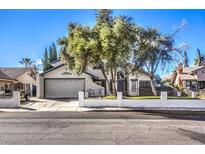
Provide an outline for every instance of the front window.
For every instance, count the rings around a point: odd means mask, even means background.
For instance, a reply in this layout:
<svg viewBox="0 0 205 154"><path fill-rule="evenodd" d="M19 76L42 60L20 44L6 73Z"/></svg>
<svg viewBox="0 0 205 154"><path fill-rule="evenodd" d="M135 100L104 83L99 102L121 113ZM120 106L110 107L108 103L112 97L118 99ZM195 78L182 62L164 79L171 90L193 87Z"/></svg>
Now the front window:
<svg viewBox="0 0 205 154"><path fill-rule="evenodd" d="M18 83L16 84L15 85L15 90L19 91L23 89L23 84L19 83Z"/></svg>
<svg viewBox="0 0 205 154"><path fill-rule="evenodd" d="M188 81L186 83L186 88L187 88L191 87L191 83L192 82Z"/></svg>
<svg viewBox="0 0 205 154"><path fill-rule="evenodd" d="M151 87L150 81L140 81L140 87L142 88L146 88Z"/></svg>

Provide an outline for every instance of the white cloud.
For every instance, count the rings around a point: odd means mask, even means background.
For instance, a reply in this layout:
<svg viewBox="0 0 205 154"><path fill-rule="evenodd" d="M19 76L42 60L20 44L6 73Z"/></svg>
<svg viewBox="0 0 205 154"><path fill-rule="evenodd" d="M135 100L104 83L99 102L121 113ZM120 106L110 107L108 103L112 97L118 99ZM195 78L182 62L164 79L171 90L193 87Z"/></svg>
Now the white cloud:
<svg viewBox="0 0 205 154"><path fill-rule="evenodd" d="M179 25L174 25L172 29L175 31L176 30L180 30L188 27L189 23L187 19L186 18L182 18Z"/></svg>
<svg viewBox="0 0 205 154"><path fill-rule="evenodd" d="M189 23L187 19L186 18L182 18L180 26L183 27L187 27Z"/></svg>
<svg viewBox="0 0 205 154"><path fill-rule="evenodd" d="M190 48L190 46L184 42L183 42L179 44L178 47L178 48L186 50L186 49Z"/></svg>
<svg viewBox="0 0 205 154"><path fill-rule="evenodd" d="M42 65L42 60L41 59L37 59L34 63L36 65Z"/></svg>

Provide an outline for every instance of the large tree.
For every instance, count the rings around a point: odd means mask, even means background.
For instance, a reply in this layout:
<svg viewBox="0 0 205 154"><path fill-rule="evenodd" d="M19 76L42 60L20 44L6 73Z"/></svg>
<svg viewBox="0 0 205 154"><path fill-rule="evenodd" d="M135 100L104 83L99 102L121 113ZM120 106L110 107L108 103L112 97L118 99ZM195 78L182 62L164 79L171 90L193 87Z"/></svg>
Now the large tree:
<svg viewBox="0 0 205 154"><path fill-rule="evenodd" d="M69 24L69 33L67 38L64 38L59 41L62 46L61 50L62 50L61 56L64 61L68 64L70 68L74 70L78 73L81 73L86 70L88 66L97 66L102 72L105 78L109 88L109 93L114 95L116 94L116 90L117 76L118 68L124 68L128 66L130 62L130 52L132 49L136 34L136 25L132 22L131 18L126 17L122 16L113 17L111 10L99 10L96 14L96 25L92 27L89 27L76 24Z"/></svg>
<svg viewBox="0 0 205 154"><path fill-rule="evenodd" d="M56 43L52 43L52 61L54 61L58 59L57 48L55 44Z"/></svg>
<svg viewBox="0 0 205 154"><path fill-rule="evenodd" d="M20 64L25 65L23 66L27 68L31 66L32 66L33 63L30 58L22 58L22 60L18 62L20 62Z"/></svg>
<svg viewBox="0 0 205 154"><path fill-rule="evenodd" d="M145 72L149 75L151 82L151 84L153 95L157 95L157 93L155 83L155 78L156 72L159 66L164 66L168 64L169 65L173 62L177 60L176 58L176 54L181 51L179 49L175 48L174 43L173 35L166 35L161 33L160 30L153 28L145 28L141 27L137 35L136 48L134 51L134 55L133 60L135 63L139 62L139 61L143 63L143 68Z"/></svg>
<svg viewBox="0 0 205 154"><path fill-rule="evenodd" d="M49 63L50 63L58 59L57 50L56 46L53 42L52 45L49 46Z"/></svg>
<svg viewBox="0 0 205 154"><path fill-rule="evenodd" d="M49 60L48 51L46 47L44 53L44 58L42 59L43 65L43 71L45 71L49 69L50 67L51 69L51 65L49 64Z"/></svg>
<svg viewBox="0 0 205 154"><path fill-rule="evenodd" d="M197 50L197 55L195 59L194 60L194 65L199 66L205 65L205 57L202 53L201 55L201 52L198 48Z"/></svg>
<svg viewBox="0 0 205 154"><path fill-rule="evenodd" d="M50 64L53 60L53 50L52 46L49 46L48 50L49 49L48 61Z"/></svg>

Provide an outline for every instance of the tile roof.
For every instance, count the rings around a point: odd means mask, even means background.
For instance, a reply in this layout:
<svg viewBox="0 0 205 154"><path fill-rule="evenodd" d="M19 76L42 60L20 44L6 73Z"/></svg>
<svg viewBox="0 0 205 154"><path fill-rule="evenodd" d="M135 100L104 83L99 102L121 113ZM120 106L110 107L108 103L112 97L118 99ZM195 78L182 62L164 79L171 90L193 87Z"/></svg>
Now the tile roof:
<svg viewBox="0 0 205 154"><path fill-rule="evenodd" d="M16 79L18 77L23 74L31 68L27 68L15 67L0 67L0 71L1 71L5 74L12 79Z"/></svg>
<svg viewBox="0 0 205 154"><path fill-rule="evenodd" d="M195 76L187 74L180 74L181 81L182 80L197 80L197 78Z"/></svg>
<svg viewBox="0 0 205 154"><path fill-rule="evenodd" d="M183 73L189 73L199 68L200 67L183 67Z"/></svg>
<svg viewBox="0 0 205 154"><path fill-rule="evenodd" d="M205 66L201 66L199 67L195 68L197 69L192 70L192 72L199 70L203 68L205 68Z"/></svg>
<svg viewBox="0 0 205 154"><path fill-rule="evenodd" d="M12 79L7 75L1 71L0 72L0 81L1 79L8 80L14 80Z"/></svg>
<svg viewBox="0 0 205 154"><path fill-rule="evenodd" d="M60 59L59 59L52 61L51 64L55 63L60 61Z"/></svg>

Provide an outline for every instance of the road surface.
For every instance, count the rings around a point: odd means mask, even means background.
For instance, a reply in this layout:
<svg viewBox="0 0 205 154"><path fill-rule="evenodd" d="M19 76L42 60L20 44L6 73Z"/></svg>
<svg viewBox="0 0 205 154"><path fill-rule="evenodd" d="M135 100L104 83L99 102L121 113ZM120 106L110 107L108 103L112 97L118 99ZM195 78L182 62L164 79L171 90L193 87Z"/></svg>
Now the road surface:
<svg viewBox="0 0 205 154"><path fill-rule="evenodd" d="M191 113L187 112L172 112L168 113L164 112L156 112L148 111L146 112L134 111L128 112L28 112L8 113L0 112L0 144L21 144L25 145L42 144L69 144L73 145L78 144L82 145L111 144L119 144L128 145L132 144L137 145L148 145L152 144L156 145L167 144L205 144L205 113L201 112L195 112Z"/></svg>

